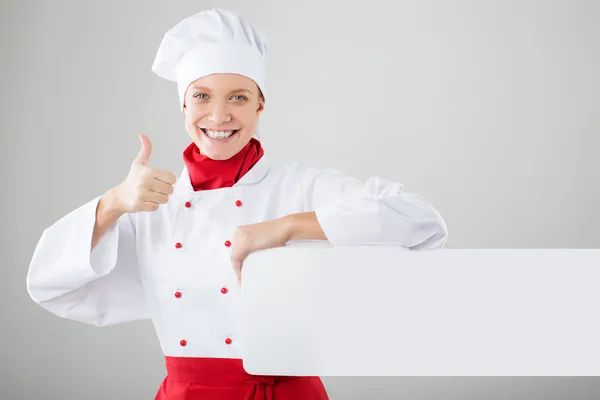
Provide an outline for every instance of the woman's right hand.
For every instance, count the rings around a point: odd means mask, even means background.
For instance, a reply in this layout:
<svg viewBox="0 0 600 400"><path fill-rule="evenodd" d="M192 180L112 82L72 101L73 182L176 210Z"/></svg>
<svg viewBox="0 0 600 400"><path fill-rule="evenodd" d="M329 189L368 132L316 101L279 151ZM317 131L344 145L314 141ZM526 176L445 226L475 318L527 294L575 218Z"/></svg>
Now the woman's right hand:
<svg viewBox="0 0 600 400"><path fill-rule="evenodd" d="M116 200L119 208L122 213L134 213L142 211L155 211L159 208L160 204L166 204L174 190L173 186L176 181L176 176L169 172L149 167L148 164L152 149L151 141L141 133L140 138L142 147L139 153L132 163L131 168L127 177L122 183L115 188Z"/></svg>

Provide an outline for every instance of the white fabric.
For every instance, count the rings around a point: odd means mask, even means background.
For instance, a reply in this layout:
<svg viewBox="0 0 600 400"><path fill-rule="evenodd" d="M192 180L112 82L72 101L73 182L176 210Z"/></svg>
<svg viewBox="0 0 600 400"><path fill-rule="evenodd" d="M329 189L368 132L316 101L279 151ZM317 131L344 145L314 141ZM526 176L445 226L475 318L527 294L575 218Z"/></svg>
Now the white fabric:
<svg viewBox="0 0 600 400"><path fill-rule="evenodd" d="M165 79L177 82L181 110L183 110L185 92L191 83L200 78L214 73L233 73L242 75L254 80L266 98L265 70L268 51L266 39L262 33L239 16L231 11L214 8L208 11L201 12L184 19L165 34L159 47L152 68L153 72Z"/></svg>
<svg viewBox="0 0 600 400"><path fill-rule="evenodd" d="M422 197L404 190L401 185L378 178L372 178L365 184L334 170L294 163L273 166L265 156L233 187L195 192L190 184L188 172L184 169L168 202L156 211L124 215L89 254L98 197L73 211L45 230L35 250L27 278L27 288L33 300L58 316L99 326L152 318L165 355L176 356L240 358L242 353L240 289L230 259L231 248L224 245L237 226L268 220L299 212L314 211L332 246L367 245L399 246L414 249L443 248L447 235L445 223L436 210ZM187 340L187 347L180 346L181 339ZM179 299L173 295L176 291L183 293ZM220 292L224 286L228 289L227 295ZM232 344L225 343L225 338L232 338ZM241 208L236 205L237 199L242 201ZM178 242L183 245L179 249L174 245Z"/></svg>

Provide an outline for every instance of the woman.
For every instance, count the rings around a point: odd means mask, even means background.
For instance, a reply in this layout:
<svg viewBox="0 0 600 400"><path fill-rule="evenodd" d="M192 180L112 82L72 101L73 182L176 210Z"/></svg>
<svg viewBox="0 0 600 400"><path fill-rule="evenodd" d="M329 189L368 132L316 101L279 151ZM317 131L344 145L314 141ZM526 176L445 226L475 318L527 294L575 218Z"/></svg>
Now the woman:
<svg viewBox="0 0 600 400"><path fill-rule="evenodd" d="M151 142L141 134L142 147L123 182L60 219L44 231L34 253L27 279L28 291L35 302L59 316L99 326L152 318L166 358L167 374L155 398L160 400L227 399L328 399L319 377L266 377L249 375L242 369L239 288L243 261L252 251L277 247L299 239L327 240L333 245L392 245L415 249L432 249L444 246L447 234L443 218L420 196L404 191L400 185L372 177L365 185L334 170L295 163L276 165L269 162L259 141L252 136L267 98L265 82L266 41L260 32L232 12L215 9L188 17L165 34L152 69L161 77L177 82L180 105L192 143L183 151L184 169L178 180L173 174L150 167Z"/></svg>

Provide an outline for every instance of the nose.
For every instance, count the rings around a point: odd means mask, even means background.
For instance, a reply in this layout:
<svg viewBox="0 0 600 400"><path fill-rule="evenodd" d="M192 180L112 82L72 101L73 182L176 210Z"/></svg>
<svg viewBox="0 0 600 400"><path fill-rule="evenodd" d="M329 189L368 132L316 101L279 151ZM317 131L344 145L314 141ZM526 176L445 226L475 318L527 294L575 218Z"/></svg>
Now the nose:
<svg viewBox="0 0 600 400"><path fill-rule="evenodd" d="M216 124L220 124L228 122L231 120L231 115L225 103L219 102L215 102L210 112L208 117L210 121Z"/></svg>

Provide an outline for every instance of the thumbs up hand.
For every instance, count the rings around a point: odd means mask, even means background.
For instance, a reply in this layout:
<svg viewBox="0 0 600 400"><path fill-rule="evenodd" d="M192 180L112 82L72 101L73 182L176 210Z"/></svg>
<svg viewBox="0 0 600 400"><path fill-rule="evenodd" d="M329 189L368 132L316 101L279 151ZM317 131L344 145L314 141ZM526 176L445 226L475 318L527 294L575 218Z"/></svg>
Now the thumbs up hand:
<svg viewBox="0 0 600 400"><path fill-rule="evenodd" d="M173 186L176 181L176 176L169 172L152 168L148 166L149 159L152 151L152 146L150 140L144 135L140 134L141 146L141 150L132 162L130 171L126 179L118 186L116 191L120 207L124 213L133 213L143 211L156 211L160 205L168 202L169 196L174 190Z"/></svg>

